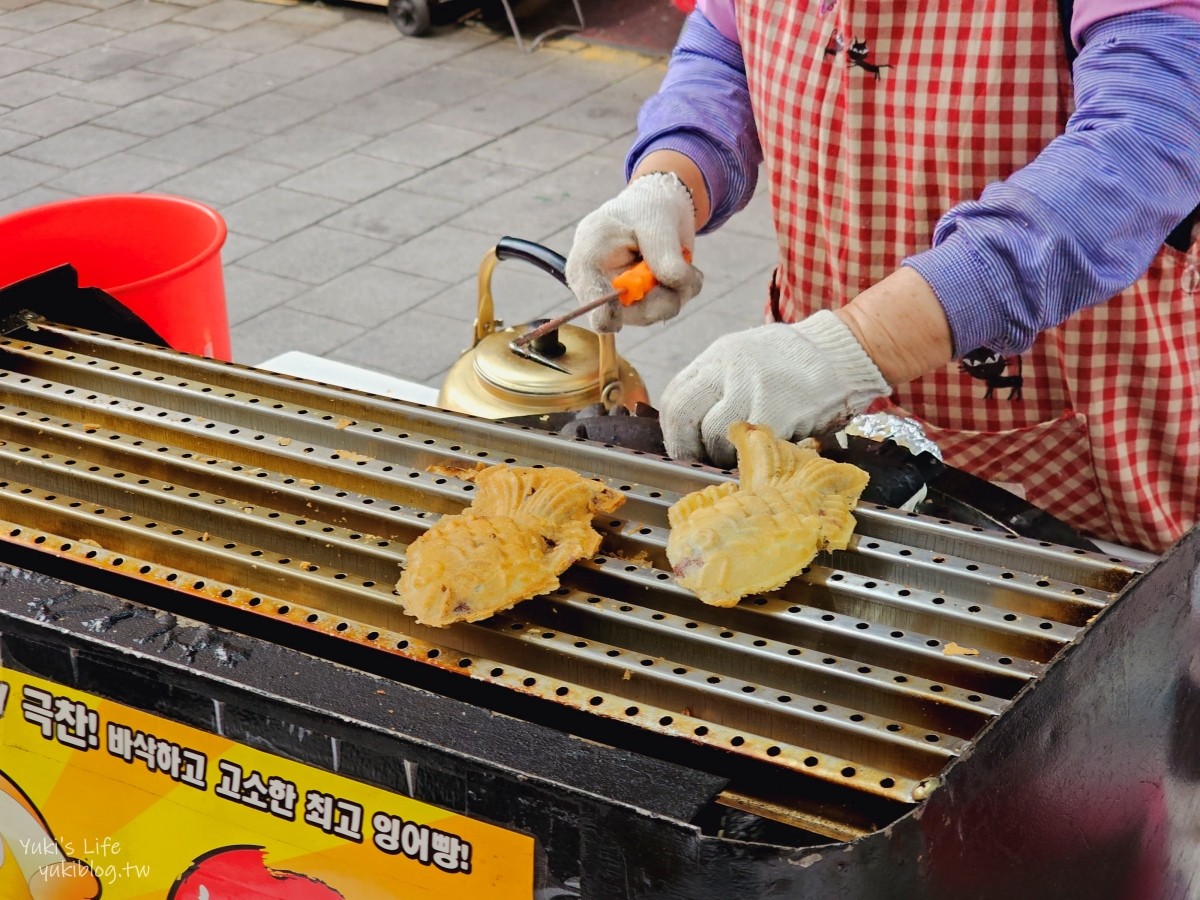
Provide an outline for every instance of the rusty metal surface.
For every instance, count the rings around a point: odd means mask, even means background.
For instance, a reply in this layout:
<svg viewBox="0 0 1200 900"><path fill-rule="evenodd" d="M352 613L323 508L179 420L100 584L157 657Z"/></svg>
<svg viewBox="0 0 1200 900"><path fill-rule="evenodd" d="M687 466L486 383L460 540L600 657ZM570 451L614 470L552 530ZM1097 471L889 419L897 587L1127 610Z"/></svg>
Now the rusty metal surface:
<svg viewBox="0 0 1200 900"><path fill-rule="evenodd" d="M39 322L0 341L0 538L11 543L357 644L678 741L682 760L692 747L769 766L802 784L816 782L904 806L922 799L944 771L1064 647L1076 642L1136 572L1119 559L975 529L879 507L861 507L856 537L847 551L825 556L786 588L728 609L706 607L674 583L665 559L666 510L681 494L730 477L726 472L508 426ZM468 504L473 485L427 473L428 465L450 461L567 466L602 479L629 497L619 516L596 523L606 535L602 552L563 575L563 588L482 623L436 630L416 625L396 604L393 592L407 545L441 515ZM779 802L734 784L737 806L768 810ZM850 812L823 828L832 837L865 827Z"/></svg>

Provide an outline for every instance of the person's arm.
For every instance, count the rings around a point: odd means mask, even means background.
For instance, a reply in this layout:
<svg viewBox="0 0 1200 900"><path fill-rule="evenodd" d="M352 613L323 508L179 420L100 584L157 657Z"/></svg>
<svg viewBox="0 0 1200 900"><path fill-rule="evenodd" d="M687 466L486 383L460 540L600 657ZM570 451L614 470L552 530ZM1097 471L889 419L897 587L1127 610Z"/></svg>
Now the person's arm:
<svg viewBox="0 0 1200 900"><path fill-rule="evenodd" d="M626 174L629 181L651 171L672 171L691 189L697 212L697 230L712 231L748 203L754 192L761 155L741 49L732 28L732 0L708 0L688 17L659 90L643 104L638 119L638 135L626 158ZM719 22L719 27L709 20L706 12Z"/></svg>
<svg viewBox="0 0 1200 900"><path fill-rule="evenodd" d="M937 226L934 248L907 260L901 268L834 313L821 311L793 325L770 325L722 336L671 381L659 402L666 446L672 456L710 459L725 466L734 463L734 451L725 436L731 422L745 420L770 426L777 434L800 437L831 429L891 389L982 345L1003 353L1023 352L1040 332L1086 306L1103 302L1141 276L1169 231L1200 201L1200 23L1178 15L1146 10L1107 18L1088 29L1074 70L1077 108L1064 135L1051 142L1030 165L948 213Z"/></svg>
<svg viewBox="0 0 1200 900"><path fill-rule="evenodd" d="M702 273L691 261L698 229L712 230L750 199L761 155L754 127L741 52L736 39L718 29L703 15L703 8L724 9L726 30L733 28L732 0L702 0L699 11L690 15L670 61L661 90L646 102L639 116L639 134L626 162L627 188L580 221L566 264L567 283L582 304L611 292L613 278L640 260L647 263L659 283L644 300L630 307L607 303L591 313L591 327L600 332L618 331L625 325L647 325L673 318L702 287Z"/></svg>
<svg viewBox="0 0 1200 900"><path fill-rule="evenodd" d="M1041 331L1062 322L1081 309L1106 301L1142 276L1168 233L1200 203L1200 23L1185 16L1153 10L1111 16L1087 28L1074 70L1076 108L1063 135L1051 142L1033 162L1003 181L988 186L979 199L958 205L937 224L933 248L902 263L921 276L945 312L956 357L982 346L1008 355L1025 351ZM904 315L929 299L918 286L915 299L899 304ZM868 322L863 341L869 345L880 330L855 310L850 314ZM875 361L887 372L890 362L886 356ZM863 297L864 306L872 299L874 288Z"/></svg>

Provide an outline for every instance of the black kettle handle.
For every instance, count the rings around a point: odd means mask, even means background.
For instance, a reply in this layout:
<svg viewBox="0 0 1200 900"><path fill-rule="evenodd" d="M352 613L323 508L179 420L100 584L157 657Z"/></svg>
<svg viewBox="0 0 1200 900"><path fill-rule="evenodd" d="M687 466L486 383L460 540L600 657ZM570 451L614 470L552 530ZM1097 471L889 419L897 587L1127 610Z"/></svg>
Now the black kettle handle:
<svg viewBox="0 0 1200 900"><path fill-rule="evenodd" d="M565 271L566 259L562 255L539 243L506 235L498 241L495 247L495 253L498 260L517 259L531 263L554 277L563 284L567 284Z"/></svg>

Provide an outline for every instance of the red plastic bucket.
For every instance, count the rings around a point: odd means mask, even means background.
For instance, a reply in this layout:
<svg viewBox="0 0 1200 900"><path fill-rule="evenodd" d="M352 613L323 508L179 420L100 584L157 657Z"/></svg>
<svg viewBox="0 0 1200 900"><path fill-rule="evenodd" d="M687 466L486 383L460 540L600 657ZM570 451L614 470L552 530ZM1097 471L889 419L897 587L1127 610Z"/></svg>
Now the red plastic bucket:
<svg viewBox="0 0 1200 900"><path fill-rule="evenodd" d="M0 287L67 263L77 269L81 286L101 288L138 315L176 349L226 360L232 359L220 254L228 229L217 212L197 202L167 195L131 194L90 196L38 206L0 218Z"/></svg>

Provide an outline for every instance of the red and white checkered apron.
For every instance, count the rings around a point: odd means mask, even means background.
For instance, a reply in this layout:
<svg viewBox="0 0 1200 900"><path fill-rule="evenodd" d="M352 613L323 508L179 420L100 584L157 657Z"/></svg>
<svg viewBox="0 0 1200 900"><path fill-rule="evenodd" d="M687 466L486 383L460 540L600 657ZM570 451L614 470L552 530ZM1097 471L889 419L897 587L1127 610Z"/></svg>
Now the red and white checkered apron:
<svg viewBox="0 0 1200 900"><path fill-rule="evenodd" d="M936 221L949 208L1031 161L1063 129L1073 102L1055 3L1037 0L737 0L738 23L780 244L779 299L770 316L792 322L816 310L842 305L895 269L903 258L929 246ZM923 421L950 463L993 481L1020 484L1029 500L1092 536L1162 551L1196 521L1200 495L1200 325L1196 290L1200 284L1200 244L1188 255L1164 248L1143 278L1117 298L1043 334L1031 351L1009 362L995 391L954 364L901 388L891 400ZM1021 376L1020 396L1011 398L1011 376Z"/></svg>

